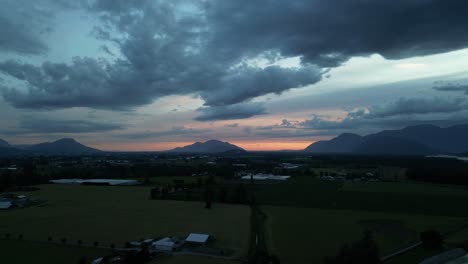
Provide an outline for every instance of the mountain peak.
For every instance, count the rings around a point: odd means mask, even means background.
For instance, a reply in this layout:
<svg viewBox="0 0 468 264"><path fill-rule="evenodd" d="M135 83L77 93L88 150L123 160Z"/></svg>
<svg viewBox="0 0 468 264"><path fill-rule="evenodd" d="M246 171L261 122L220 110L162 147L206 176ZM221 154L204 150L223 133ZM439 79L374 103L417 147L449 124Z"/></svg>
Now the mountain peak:
<svg viewBox="0 0 468 264"><path fill-rule="evenodd" d="M339 138L354 139L361 138L361 136L353 133L343 133L341 134L336 138Z"/></svg>
<svg viewBox="0 0 468 264"><path fill-rule="evenodd" d="M205 144L208 143L226 143L219 140L213 139L209 139L211 140L208 140L204 142Z"/></svg>
<svg viewBox="0 0 468 264"><path fill-rule="evenodd" d="M63 138L53 142L49 142L37 144L30 147L28 149L34 152L42 154L53 155L71 155L86 154L95 153L99 152L99 150L92 148L86 146L78 142L72 138Z"/></svg>
<svg viewBox="0 0 468 264"><path fill-rule="evenodd" d="M430 124L422 124L420 125L409 126L402 129L392 130L386 130L373 134L362 137L358 135L346 133L327 141L321 141L313 143L305 149L306 151L320 153L376 154L409 155L420 155L437 153L452 154L462 153L468 151L468 141L466 136L468 133L468 125L458 125L445 128Z"/></svg>
<svg viewBox="0 0 468 264"><path fill-rule="evenodd" d="M356 134L348 133L344 133L339 135L339 136L327 141L319 141L312 144L308 146L305 150L309 152L324 153L351 153L355 147L359 145L363 141L362 137Z"/></svg>
<svg viewBox="0 0 468 264"><path fill-rule="evenodd" d="M0 147L11 147L11 146L7 141L0 139Z"/></svg>
<svg viewBox="0 0 468 264"><path fill-rule="evenodd" d="M71 138L64 138L54 141L54 143L77 143L79 144L75 139Z"/></svg>
<svg viewBox="0 0 468 264"><path fill-rule="evenodd" d="M176 152L183 152L204 153L218 153L236 150L239 151L245 151L245 150L235 145L228 143L230 142L225 142L218 140L212 140L214 139L203 142L196 142L193 144L186 146L182 147L178 147L174 149L173 149L169 151Z"/></svg>

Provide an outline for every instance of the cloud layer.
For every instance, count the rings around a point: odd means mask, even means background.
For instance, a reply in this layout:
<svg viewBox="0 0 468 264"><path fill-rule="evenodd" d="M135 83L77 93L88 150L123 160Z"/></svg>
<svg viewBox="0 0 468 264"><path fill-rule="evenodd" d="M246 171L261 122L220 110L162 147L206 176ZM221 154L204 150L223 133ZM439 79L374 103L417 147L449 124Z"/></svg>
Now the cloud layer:
<svg viewBox="0 0 468 264"><path fill-rule="evenodd" d="M245 118L266 112L261 105L249 103L252 99L271 93L279 94L290 89L310 85L320 81L329 68L336 67L354 56L366 56L377 53L389 59L397 59L439 53L468 47L468 35L464 33L468 25L468 2L461 0L415 0L377 1L355 0L308 1L304 0L282 1L261 0L254 1L156 1L97 0L84 2L81 8L100 21L93 30L93 35L111 46L116 53L113 60L75 57L71 63L46 62L36 65L14 60L0 62L0 72L14 79L13 83L4 83L1 88L5 100L18 108L47 109L82 107L113 109L131 108L152 103L156 99L170 95L198 95L206 102L196 119L201 121ZM21 30L17 27L19 11L14 1L7 1L12 6L10 15L2 11L0 17L6 30L0 41L0 50L36 54L48 51L36 28ZM32 8L32 16L23 16L24 25L48 25L44 10ZM281 58L300 57L302 61L298 67L288 68L273 64ZM255 63L260 58L267 60L267 66L260 66ZM374 109L374 114L381 115L380 110ZM79 8L67 4L66 8ZM403 108L404 101L396 108ZM37 20L45 20L40 24L36 24Z"/></svg>

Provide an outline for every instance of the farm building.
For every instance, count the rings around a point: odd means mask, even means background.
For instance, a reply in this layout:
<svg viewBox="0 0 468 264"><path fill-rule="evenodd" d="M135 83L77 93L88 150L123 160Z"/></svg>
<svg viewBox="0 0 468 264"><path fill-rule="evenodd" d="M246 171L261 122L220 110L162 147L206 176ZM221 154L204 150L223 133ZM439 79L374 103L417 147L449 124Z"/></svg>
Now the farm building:
<svg viewBox="0 0 468 264"><path fill-rule="evenodd" d="M198 245L205 245L208 241L210 237L210 235L206 234L192 233L191 232L185 240L186 243Z"/></svg>
<svg viewBox="0 0 468 264"><path fill-rule="evenodd" d="M166 237L152 243L151 248L156 251L173 251L176 247L176 242L172 239L168 237Z"/></svg>
<svg viewBox="0 0 468 264"><path fill-rule="evenodd" d="M0 200L0 210L5 210L11 208L13 205L14 204L10 201L4 201Z"/></svg>
<svg viewBox="0 0 468 264"><path fill-rule="evenodd" d="M261 173L259 174L242 176L241 179L244 180L250 180L251 178L254 180L270 180L281 181L285 181L289 179L291 177L289 176L283 176L279 175L265 174Z"/></svg>
<svg viewBox="0 0 468 264"><path fill-rule="evenodd" d="M242 164L236 163L238 164L232 164L233 167L246 168L247 166L247 164Z"/></svg>
<svg viewBox="0 0 468 264"><path fill-rule="evenodd" d="M298 164L286 163L282 163L280 164L279 164L281 168L286 169L296 169L302 166L302 164Z"/></svg>
<svg viewBox="0 0 468 264"><path fill-rule="evenodd" d="M140 182L136 180L114 179L59 179L57 180L51 180L50 183L58 184L83 185L102 185L119 186L123 186L136 185L140 184Z"/></svg>

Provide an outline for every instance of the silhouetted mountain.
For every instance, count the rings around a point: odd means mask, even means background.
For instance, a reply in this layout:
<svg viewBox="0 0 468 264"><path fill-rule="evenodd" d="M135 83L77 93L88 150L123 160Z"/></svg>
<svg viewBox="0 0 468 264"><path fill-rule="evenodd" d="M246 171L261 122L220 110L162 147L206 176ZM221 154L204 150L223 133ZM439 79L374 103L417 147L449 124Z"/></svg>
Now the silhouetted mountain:
<svg viewBox="0 0 468 264"><path fill-rule="evenodd" d="M343 134L335 138L328 141L319 141L307 147L305 151L317 153L332 153L355 154L379 154L402 155L423 155L440 153L441 154L455 154L468 152L468 125L459 125L445 128L441 128L433 125L419 125L407 127L399 130L387 130L362 137L352 134Z"/></svg>
<svg viewBox="0 0 468 264"><path fill-rule="evenodd" d="M319 141L312 144L308 146L305 150L309 152L324 153L349 153L353 152L356 147L363 142L364 139L360 136L355 134L348 133L344 133L339 136L328 141Z"/></svg>
<svg viewBox="0 0 468 264"><path fill-rule="evenodd" d="M367 138L353 150L353 153L358 154L368 155L372 154L379 155L425 155L438 153L438 151L434 150L427 146L407 139L385 136L377 136L375 137Z"/></svg>
<svg viewBox="0 0 468 264"><path fill-rule="evenodd" d="M51 155L72 155L87 154L91 154L100 152L100 150L88 147L79 143L73 139L69 138L65 138L52 142L42 143L30 146L26 149L36 154Z"/></svg>
<svg viewBox="0 0 468 264"><path fill-rule="evenodd" d="M11 147L0 147L0 156L8 156L24 154L25 151Z"/></svg>
<svg viewBox="0 0 468 264"><path fill-rule="evenodd" d="M12 146L6 141L1 139L0 140L0 147L4 148L8 148Z"/></svg>
<svg viewBox="0 0 468 264"><path fill-rule="evenodd" d="M21 154L23 151L20 150L10 145L7 141L0 139L0 156L5 156Z"/></svg>
<svg viewBox="0 0 468 264"><path fill-rule="evenodd" d="M378 133L375 135L384 136L390 136L410 140L427 146L433 149L438 150L443 153L459 153L468 151L468 125L458 125L445 128L441 128L433 125L419 125L415 126L411 126L400 130L389 130Z"/></svg>
<svg viewBox="0 0 468 264"><path fill-rule="evenodd" d="M173 152L177 152L198 153L218 153L230 151L245 151L245 150L239 147L229 143L216 140L209 140L205 142L197 142L191 145L186 146L182 147L178 147L169 151Z"/></svg>

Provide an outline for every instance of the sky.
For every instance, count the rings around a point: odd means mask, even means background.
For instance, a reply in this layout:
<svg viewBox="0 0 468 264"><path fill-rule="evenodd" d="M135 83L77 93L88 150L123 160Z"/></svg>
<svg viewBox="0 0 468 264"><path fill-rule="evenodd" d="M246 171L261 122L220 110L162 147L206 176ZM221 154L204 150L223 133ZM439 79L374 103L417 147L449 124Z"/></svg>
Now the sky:
<svg viewBox="0 0 468 264"><path fill-rule="evenodd" d="M257 1L179 0L168 1L148 0L0 0L0 122L0 137L15 145L31 144L71 137L85 144L105 150L165 150L199 141L215 139L231 142L249 150L301 149L318 140L325 140L346 132L364 135L387 129L399 129L405 126L430 123L444 127L468 122L468 2L464 0L326 0Z"/></svg>

